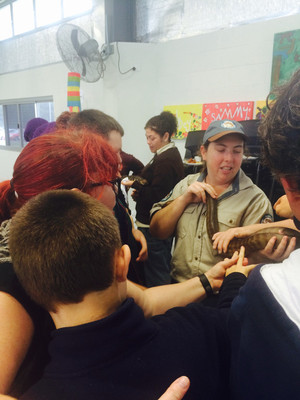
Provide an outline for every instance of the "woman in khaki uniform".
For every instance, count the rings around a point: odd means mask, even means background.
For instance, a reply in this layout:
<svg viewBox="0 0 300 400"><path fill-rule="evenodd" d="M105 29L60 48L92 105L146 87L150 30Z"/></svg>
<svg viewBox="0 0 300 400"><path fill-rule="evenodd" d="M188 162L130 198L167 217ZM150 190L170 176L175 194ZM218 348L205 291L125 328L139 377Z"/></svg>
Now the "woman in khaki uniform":
<svg viewBox="0 0 300 400"><path fill-rule="evenodd" d="M266 196L241 169L246 137L241 124L235 121L222 120L212 122L204 135L203 144L201 148L201 155L206 164L204 172L188 176L176 185L173 191L159 203L154 204L151 213L152 217L150 227L152 235L163 238L175 235L175 246L171 263L173 280L180 282L205 272L221 258L217 251L213 249L212 244L206 229L206 192L218 200L218 215L220 232L233 227L248 225L256 223L269 222L273 220L272 206ZM165 207L166 202L171 202Z"/></svg>

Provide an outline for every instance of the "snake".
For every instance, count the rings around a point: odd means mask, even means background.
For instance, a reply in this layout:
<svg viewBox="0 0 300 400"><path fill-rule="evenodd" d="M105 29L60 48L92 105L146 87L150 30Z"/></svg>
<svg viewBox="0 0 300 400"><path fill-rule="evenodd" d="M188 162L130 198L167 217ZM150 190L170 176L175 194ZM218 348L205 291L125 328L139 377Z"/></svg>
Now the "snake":
<svg viewBox="0 0 300 400"><path fill-rule="evenodd" d="M300 232L294 229L279 227L266 227L246 237L238 238L233 238L230 242L227 248L227 252L222 254L222 256L231 258L235 251L239 251L241 246L245 246L245 255L247 258L251 254L260 250L264 249L270 239L275 236L277 239L276 243L279 243L284 236L286 236L290 239L295 236L296 240L296 248L300 248ZM206 222L207 232L212 243L213 243L212 236L219 231L218 214L218 200L213 198L206 192L206 201L207 207Z"/></svg>
<svg viewBox="0 0 300 400"><path fill-rule="evenodd" d="M148 181L140 176L136 175L128 175L124 177L123 176L123 180L124 178L128 178L130 181L137 182L143 186L148 185Z"/></svg>

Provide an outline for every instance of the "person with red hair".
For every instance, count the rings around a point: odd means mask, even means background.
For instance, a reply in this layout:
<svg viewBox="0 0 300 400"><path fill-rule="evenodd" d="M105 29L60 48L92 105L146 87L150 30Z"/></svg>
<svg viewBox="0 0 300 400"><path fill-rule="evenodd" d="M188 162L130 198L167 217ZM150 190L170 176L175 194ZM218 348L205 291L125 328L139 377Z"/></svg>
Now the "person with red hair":
<svg viewBox="0 0 300 400"><path fill-rule="evenodd" d="M93 194L100 187L116 178L118 173L118 158L106 141L99 136L88 132L81 134L74 134L63 131L58 131L54 134L41 136L27 145L20 154L15 163L14 167L13 178L0 183L0 222L11 218L14 213L30 198L46 190L78 188L86 193Z"/></svg>
<svg viewBox="0 0 300 400"><path fill-rule="evenodd" d="M50 321L29 299L19 284L13 270L8 245L9 230L11 218L29 199L42 192L54 189L71 189L76 188L97 198L112 210L115 204L115 194L112 180L116 178L118 171L118 158L106 141L98 135L87 132L79 134L73 134L62 131L41 136L29 142L19 155L14 166L13 179L0 182L0 259L0 310L1 316L0 339L0 358L2 365L0 376L0 392L5 393L10 387L10 393L18 396L24 389L32 384L46 360L45 352L47 339L43 334L43 325L45 320ZM18 376L14 376L23 362L22 367Z"/></svg>
<svg viewBox="0 0 300 400"><path fill-rule="evenodd" d="M0 393L6 393L18 397L39 378L48 359L47 346L49 335L53 325L47 312L36 305L27 295L18 281L13 268L9 251L8 241L11 219L16 212L33 197L43 192L56 189L77 189L88 194L102 202L112 210L115 204L114 181L118 173L118 157L108 143L100 135L85 131L72 133L64 130L34 138L20 153L15 163L12 179L0 183L0 311L1 318L0 331ZM127 280L127 292L142 308L146 317L163 313L170 307L181 306L204 299L208 293L199 279L196 277L183 283L143 290ZM238 259L236 257L231 260L223 261L206 273L206 277L211 287L211 293L220 289L225 273L225 269L233 264Z"/></svg>

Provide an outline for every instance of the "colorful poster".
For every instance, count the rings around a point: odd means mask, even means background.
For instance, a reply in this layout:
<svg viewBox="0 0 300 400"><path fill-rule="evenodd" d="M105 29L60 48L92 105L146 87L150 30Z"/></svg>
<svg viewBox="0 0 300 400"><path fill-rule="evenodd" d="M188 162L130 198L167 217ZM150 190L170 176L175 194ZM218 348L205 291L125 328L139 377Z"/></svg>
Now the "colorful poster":
<svg viewBox="0 0 300 400"><path fill-rule="evenodd" d="M203 104L202 117L202 129L205 130L209 125L212 121L216 120L229 119L239 121L244 120L248 120L253 119L254 102L248 101L250 102L241 102L219 103Z"/></svg>
<svg viewBox="0 0 300 400"><path fill-rule="evenodd" d="M300 29L298 30L290 31L274 34L273 55L272 70L271 81L271 89L279 85L288 80L296 69L300 68Z"/></svg>
<svg viewBox="0 0 300 400"><path fill-rule="evenodd" d="M266 115L268 109L267 108L266 101L262 100L264 101L256 101L255 106L255 115L252 117L255 119L259 119L259 120L263 119Z"/></svg>
<svg viewBox="0 0 300 400"><path fill-rule="evenodd" d="M189 131L201 130L202 108L202 104L194 104L190 105L179 105L165 106L163 111L169 111L173 113L177 117L178 123L178 128L177 135L173 136L174 139L182 139L186 138Z"/></svg>

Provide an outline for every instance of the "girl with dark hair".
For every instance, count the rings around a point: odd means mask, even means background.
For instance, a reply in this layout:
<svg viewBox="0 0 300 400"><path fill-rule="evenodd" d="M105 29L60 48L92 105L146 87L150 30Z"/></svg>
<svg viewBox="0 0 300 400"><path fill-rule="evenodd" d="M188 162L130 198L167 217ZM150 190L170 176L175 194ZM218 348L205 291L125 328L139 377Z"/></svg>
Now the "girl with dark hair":
<svg viewBox="0 0 300 400"><path fill-rule="evenodd" d="M152 205L165 197L184 176L184 172L183 163L179 152L171 138L177 131L177 118L170 112L166 111L149 119L145 126L147 143L151 152L155 154L153 159L145 166L140 175L147 183L143 184L139 181L125 181L124 185L135 189L132 196L136 203L136 225L143 233L146 238L148 247L148 259L144 264L144 273L145 285L148 287L171 283L170 272L170 263L171 257L172 237L162 240L152 237L149 231L150 217L150 212Z"/></svg>

